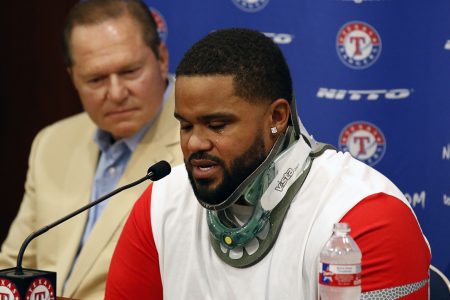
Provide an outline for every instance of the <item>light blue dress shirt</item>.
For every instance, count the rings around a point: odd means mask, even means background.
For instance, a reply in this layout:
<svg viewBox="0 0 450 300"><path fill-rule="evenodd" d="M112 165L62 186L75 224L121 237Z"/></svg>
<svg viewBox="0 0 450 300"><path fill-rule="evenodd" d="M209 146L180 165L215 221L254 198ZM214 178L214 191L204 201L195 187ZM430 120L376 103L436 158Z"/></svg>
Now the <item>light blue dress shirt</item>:
<svg viewBox="0 0 450 300"><path fill-rule="evenodd" d="M93 188L91 194L91 202L112 191L117 188L117 184L124 172L131 155L134 151L142 138L149 129L153 123L155 118L153 118L140 130L133 136L113 142L111 134L101 129L97 129L94 140L100 148L100 155L94 179ZM97 220L109 202L115 198L113 197L100 203L89 210L89 215L81 242L80 247L81 249L93 228ZM167 100L173 84L172 78L170 78L168 86L165 91L160 111Z"/></svg>
<svg viewBox="0 0 450 300"><path fill-rule="evenodd" d="M112 191L117 188L117 184L124 173L130 158L142 138L152 125L156 117L161 111L167 101L173 86L174 82L173 76L169 76L168 84L163 97L163 102L157 115L152 119L140 130L131 137L115 141L110 133L100 129L96 129L94 140L100 149L99 160L94 179L91 195L91 202ZM68 276L64 284L64 286L69 278L76 260L89 235L94 227L96 222L109 202L114 200L114 196L98 204L90 209L88 218L76 257L75 258Z"/></svg>

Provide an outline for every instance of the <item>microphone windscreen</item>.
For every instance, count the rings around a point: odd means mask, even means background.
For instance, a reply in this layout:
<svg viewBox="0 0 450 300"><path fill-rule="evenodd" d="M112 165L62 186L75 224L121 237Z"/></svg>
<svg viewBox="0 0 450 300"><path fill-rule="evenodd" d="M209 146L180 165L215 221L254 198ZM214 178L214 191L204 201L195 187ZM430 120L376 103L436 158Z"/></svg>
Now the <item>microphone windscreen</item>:
<svg viewBox="0 0 450 300"><path fill-rule="evenodd" d="M167 161L161 160L155 164L149 167L147 174L151 175L149 177L152 181L156 181L168 175L171 171L171 167L169 163Z"/></svg>

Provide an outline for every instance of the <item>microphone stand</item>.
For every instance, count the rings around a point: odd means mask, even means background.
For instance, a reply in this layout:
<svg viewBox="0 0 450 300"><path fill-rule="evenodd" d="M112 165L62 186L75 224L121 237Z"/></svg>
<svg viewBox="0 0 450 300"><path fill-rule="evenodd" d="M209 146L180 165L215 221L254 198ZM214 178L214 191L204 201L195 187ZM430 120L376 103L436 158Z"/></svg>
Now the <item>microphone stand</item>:
<svg viewBox="0 0 450 300"><path fill-rule="evenodd" d="M27 246L33 239L41 235L56 226L77 215L105 200L111 197L124 190L139 184L148 179L153 175L150 173L138 180L126 185L119 188L82 207L73 212L38 230L30 234L25 240L21 246L18 255L17 260L17 264L15 270L15 275L23 275L23 271L22 264L23 256Z"/></svg>
<svg viewBox="0 0 450 300"><path fill-rule="evenodd" d="M88 204L65 216L48 225L41 228L29 235L22 244L18 254L16 267L2 270L0 270L0 299L31 299L40 300L47 299L52 300L56 299L56 272L28 269L22 268L22 261L26 248L32 240L58 225L124 190L139 184L148 179L156 181L168 175L171 171L170 165L165 161L160 161L148 168L147 175L127 185L120 187L113 191Z"/></svg>

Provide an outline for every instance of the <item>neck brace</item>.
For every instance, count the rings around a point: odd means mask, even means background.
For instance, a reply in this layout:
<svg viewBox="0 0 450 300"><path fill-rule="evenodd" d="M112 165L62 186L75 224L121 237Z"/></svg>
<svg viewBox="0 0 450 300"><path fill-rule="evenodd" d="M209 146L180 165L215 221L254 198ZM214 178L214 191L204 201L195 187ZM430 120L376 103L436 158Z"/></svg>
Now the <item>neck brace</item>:
<svg viewBox="0 0 450 300"><path fill-rule="evenodd" d="M246 178L230 196L221 203L212 205L199 200L200 204L207 209L207 222L209 227L211 244L215 252L223 261L231 266L241 268L248 267L258 262L269 252L276 240L291 202L300 189L309 172L314 158L319 156L327 149L334 149L333 146L317 143L308 133L298 117L295 97L292 98L289 126L285 134L278 138L269 154L260 166ZM243 225L236 222L232 215L230 217L226 209L235 203L242 198L253 210L249 219Z"/></svg>
<svg viewBox="0 0 450 300"><path fill-rule="evenodd" d="M299 190L309 171L312 161L310 157L311 147L302 139L297 140L295 130L289 126L286 133L278 139L265 161L247 179L251 178L245 185L241 185L232 195L236 199L230 203L235 203L240 198L254 209L251 216L246 223L241 226L224 210L207 210L207 220L211 236L212 245L217 255L226 263L235 267L247 267L253 265L265 256L270 250L278 235L286 213L292 200Z"/></svg>

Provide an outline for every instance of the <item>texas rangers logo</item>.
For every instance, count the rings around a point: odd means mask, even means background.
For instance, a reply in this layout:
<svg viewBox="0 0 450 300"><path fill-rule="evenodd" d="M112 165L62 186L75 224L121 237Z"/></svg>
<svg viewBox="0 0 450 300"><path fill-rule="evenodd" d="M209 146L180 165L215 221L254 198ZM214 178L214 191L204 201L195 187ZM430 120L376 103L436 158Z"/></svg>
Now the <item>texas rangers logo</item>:
<svg viewBox="0 0 450 300"><path fill-rule="evenodd" d="M25 300L55 300L55 294L54 289L50 281L44 278L37 278L32 282L27 290L26 296Z"/></svg>
<svg viewBox="0 0 450 300"><path fill-rule="evenodd" d="M155 21L157 26L157 30L161 40L165 42L167 41L168 31L167 24L162 14L156 9L152 7L150 7L150 10Z"/></svg>
<svg viewBox="0 0 450 300"><path fill-rule="evenodd" d="M20 300L20 296L15 284L8 280L3 278L0 278L0 300Z"/></svg>
<svg viewBox="0 0 450 300"><path fill-rule="evenodd" d="M232 0L235 5L242 10L248 12L256 12L260 10L261 10L268 4L269 0Z"/></svg>
<svg viewBox="0 0 450 300"><path fill-rule="evenodd" d="M354 21L345 24L338 32L336 42L338 55L342 62L347 66L354 69L365 69L372 65L380 57L382 43L379 35L373 27L366 23L358 21Z"/></svg>
<svg viewBox="0 0 450 300"><path fill-rule="evenodd" d="M367 164L372 166L378 163L382 158L385 152L386 148L385 138L381 130L371 123L363 121L359 121L348 124L342 131L339 137L339 147L343 152L348 152L357 159Z"/></svg>

